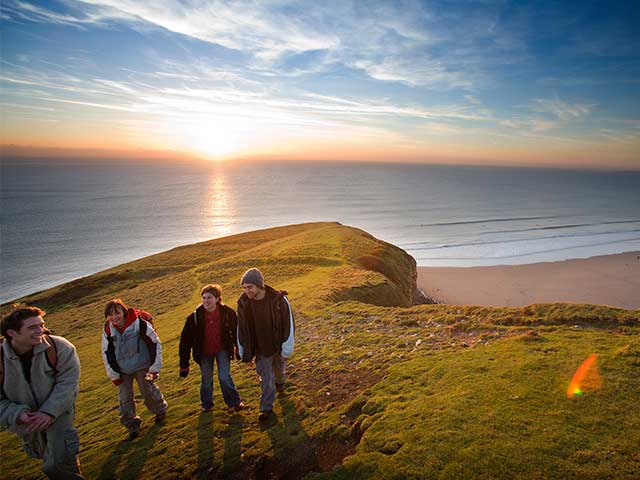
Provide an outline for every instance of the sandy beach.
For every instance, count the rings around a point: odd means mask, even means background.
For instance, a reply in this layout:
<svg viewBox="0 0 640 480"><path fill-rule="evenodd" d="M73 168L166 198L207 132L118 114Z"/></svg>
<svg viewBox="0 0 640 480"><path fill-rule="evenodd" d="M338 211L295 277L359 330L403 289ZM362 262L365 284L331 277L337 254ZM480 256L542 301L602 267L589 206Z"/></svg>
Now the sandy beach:
<svg viewBox="0 0 640 480"><path fill-rule="evenodd" d="M564 302L600 304L631 309L640 309L640 251L581 259L511 266L472 267L465 268L451 267L418 267L418 287L428 296L446 304L494 306L523 306L535 303Z"/></svg>

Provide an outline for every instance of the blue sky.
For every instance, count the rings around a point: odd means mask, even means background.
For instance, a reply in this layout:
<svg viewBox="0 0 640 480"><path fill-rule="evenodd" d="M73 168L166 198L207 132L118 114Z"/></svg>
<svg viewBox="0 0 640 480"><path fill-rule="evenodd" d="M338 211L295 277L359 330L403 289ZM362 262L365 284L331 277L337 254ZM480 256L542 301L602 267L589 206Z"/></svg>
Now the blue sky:
<svg viewBox="0 0 640 480"><path fill-rule="evenodd" d="M43 2L2 0L2 70L0 76L3 144L47 149L166 150L210 158L309 158L522 164L640 169L640 2L512 2L508 1L368 2L295 2L277 1L237 2L104 0Z"/></svg>

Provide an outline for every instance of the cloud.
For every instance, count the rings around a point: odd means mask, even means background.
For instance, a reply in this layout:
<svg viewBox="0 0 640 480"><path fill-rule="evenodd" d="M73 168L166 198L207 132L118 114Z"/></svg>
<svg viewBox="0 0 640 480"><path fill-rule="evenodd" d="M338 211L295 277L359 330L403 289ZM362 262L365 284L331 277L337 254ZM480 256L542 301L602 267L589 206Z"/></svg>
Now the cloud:
<svg viewBox="0 0 640 480"><path fill-rule="evenodd" d="M571 104L560 100L556 98L557 99L535 99L533 102L532 110L541 113L547 113L552 115L563 121L579 118L588 115L596 106L596 104L577 103Z"/></svg>
<svg viewBox="0 0 640 480"><path fill-rule="evenodd" d="M472 89L488 81L491 64L512 62L521 46L511 31L497 28L498 8L472 9L454 17L418 1L378 2L336 1L332 2L242 1L233 2L196 0L192 1L162 0L147 3L136 0L65 0L66 11L62 13L22 1L8 0L8 16L33 21L79 26L125 22L131 27L147 32L151 26L239 52L246 56L245 68L262 75L297 76L312 75L338 65L359 71L376 80L401 83L413 87L427 87L439 90Z"/></svg>
<svg viewBox="0 0 640 480"><path fill-rule="evenodd" d="M4 20L21 21L26 21L68 26L79 28L83 28L89 25L105 25L110 22L119 21L139 20L122 13L118 10L102 6L98 8L93 8L85 5L83 9L61 13L48 8L24 1L16 0L3 0L2 7L2 17ZM71 6L77 6L82 5L78 2L70 1L65 3Z"/></svg>
<svg viewBox="0 0 640 480"><path fill-rule="evenodd" d="M366 60L357 60L352 63L354 67L364 70L371 77L378 80L404 83L410 86L428 86L444 90L459 88L468 89L472 88L474 84L473 80L463 73L449 71L442 62L426 60L418 61L395 57L397 58L385 58L380 61Z"/></svg>
<svg viewBox="0 0 640 480"><path fill-rule="evenodd" d="M618 143L640 143L640 133L638 132L619 130L605 129L601 129L600 132L601 135L608 140Z"/></svg>

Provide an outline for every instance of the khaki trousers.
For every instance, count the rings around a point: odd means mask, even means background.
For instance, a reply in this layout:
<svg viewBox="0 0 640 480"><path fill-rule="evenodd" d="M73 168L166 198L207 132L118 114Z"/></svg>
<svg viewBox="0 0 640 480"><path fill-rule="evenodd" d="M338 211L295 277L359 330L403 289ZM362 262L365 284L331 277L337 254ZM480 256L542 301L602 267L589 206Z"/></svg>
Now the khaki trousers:
<svg viewBox="0 0 640 480"><path fill-rule="evenodd" d="M144 370L140 370L132 374L121 374L122 383L119 386L120 422L128 428L141 423L141 419L137 415L133 387L133 381L135 377L145 404L149 411L155 414L160 414L165 412L167 408L167 404L162 394L154 381L146 380L145 376L147 372Z"/></svg>

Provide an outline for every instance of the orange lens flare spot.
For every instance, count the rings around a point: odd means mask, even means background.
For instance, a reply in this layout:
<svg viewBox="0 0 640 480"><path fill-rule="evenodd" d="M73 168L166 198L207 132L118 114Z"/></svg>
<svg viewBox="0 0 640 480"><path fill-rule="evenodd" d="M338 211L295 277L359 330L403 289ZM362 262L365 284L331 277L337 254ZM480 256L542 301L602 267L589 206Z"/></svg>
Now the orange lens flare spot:
<svg viewBox="0 0 640 480"><path fill-rule="evenodd" d="M567 397L571 398L571 397L583 395L584 391L595 390L599 390L601 387L601 378L596 364L597 354L591 354L577 369L572 378L567 389Z"/></svg>

